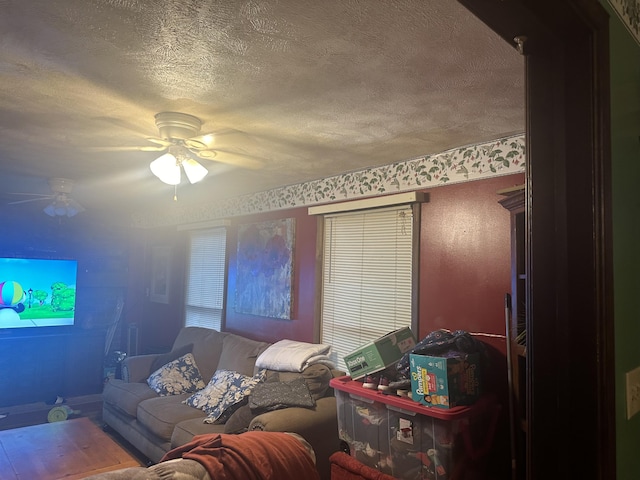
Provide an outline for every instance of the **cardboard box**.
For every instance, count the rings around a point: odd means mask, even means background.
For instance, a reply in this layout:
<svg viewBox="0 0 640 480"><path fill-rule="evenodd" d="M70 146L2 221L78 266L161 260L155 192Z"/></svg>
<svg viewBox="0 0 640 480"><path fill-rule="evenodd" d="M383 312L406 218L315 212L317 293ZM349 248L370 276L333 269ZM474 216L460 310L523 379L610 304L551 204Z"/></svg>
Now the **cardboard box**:
<svg viewBox="0 0 640 480"><path fill-rule="evenodd" d="M350 375L352 379L359 379L367 375L381 371L397 362L405 353L409 351L415 346L416 342L414 335L407 326L389 333L373 341L366 344L357 350L345 356L344 360Z"/></svg>
<svg viewBox="0 0 640 480"><path fill-rule="evenodd" d="M471 405L479 398L481 391L479 360L478 354L458 354L448 357L438 357L414 354L410 354L410 367L412 390L412 399L425 405L446 409L462 405Z"/></svg>

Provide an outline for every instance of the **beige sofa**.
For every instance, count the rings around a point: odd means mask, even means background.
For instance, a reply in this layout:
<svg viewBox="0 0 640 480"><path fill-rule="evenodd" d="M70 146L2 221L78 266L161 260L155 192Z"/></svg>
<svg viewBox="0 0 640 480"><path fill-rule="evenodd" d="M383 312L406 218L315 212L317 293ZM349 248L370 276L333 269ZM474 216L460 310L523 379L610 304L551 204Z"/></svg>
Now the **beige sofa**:
<svg viewBox="0 0 640 480"><path fill-rule="evenodd" d="M300 434L312 447L316 456L316 462L321 478L329 478L330 465L329 456L339 449L336 405L332 390L327 384L331 377L345 374L322 365L311 366L301 372L267 372L267 381L277 380L288 381L298 377L303 377L315 399L315 407L288 407L262 413L252 414L246 406L238 410L226 424L204 424L205 412L182 403L190 394L159 396L146 384L153 368L185 351L190 351L206 384L218 369L230 370L249 376L256 372L255 362L258 357L270 344L256 341L234 334L196 327L186 327L181 330L169 354L159 354L132 356L125 359L122 365L122 379L110 380L105 386L103 394L103 420L107 426L116 431L151 461L158 462L167 451L187 443L196 435L211 433L237 433L228 429L231 423L237 431L239 423L246 422L246 429L251 430L290 432Z"/></svg>

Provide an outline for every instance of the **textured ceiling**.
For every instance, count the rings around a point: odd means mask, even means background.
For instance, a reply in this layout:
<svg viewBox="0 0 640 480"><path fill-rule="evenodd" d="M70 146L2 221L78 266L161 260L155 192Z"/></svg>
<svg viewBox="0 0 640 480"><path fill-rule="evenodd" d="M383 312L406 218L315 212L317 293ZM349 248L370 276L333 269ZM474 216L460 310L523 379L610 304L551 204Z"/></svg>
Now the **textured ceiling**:
<svg viewBox="0 0 640 480"><path fill-rule="evenodd" d="M134 151L94 151L93 147L153 146L146 138L159 135L153 116L160 111L181 111L201 118L203 133L213 132L220 162L202 161L212 172L200 185L179 187L189 199L189 188L208 201L408 159L524 131L523 57L453 0L263 0L0 0L0 190L3 203L17 199L7 192L32 191L48 194L47 177L69 177L77 182L72 195L90 210L125 202L139 206L171 200L172 189L153 177L147 166L159 153ZM229 163L248 158L261 162L259 169L229 167Z"/></svg>

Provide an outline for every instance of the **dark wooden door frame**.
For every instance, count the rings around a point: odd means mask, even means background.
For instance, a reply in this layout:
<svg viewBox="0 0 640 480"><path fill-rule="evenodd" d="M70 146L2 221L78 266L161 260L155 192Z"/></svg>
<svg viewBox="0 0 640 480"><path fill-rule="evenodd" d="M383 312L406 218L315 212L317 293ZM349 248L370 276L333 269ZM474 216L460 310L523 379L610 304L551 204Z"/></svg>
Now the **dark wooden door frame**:
<svg viewBox="0 0 640 480"><path fill-rule="evenodd" d="M523 47L526 68L527 216L527 301L528 396L527 479L555 478L612 479L616 476L613 293L611 237L611 206L608 15L596 0L458 0L515 48L514 37L526 36Z"/></svg>

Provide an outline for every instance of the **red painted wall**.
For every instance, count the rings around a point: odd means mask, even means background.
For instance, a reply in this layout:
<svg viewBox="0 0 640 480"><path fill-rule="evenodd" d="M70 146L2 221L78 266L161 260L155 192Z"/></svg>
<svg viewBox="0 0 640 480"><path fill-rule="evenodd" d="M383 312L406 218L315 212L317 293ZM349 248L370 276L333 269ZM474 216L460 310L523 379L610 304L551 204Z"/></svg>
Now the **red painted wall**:
<svg viewBox="0 0 640 480"><path fill-rule="evenodd" d="M440 328L465 330L483 335L479 337L501 356L505 351L504 294L510 290L510 243L509 212L499 205L497 190L524 182L524 175L513 175L497 178L439 187L429 190L430 201L422 205L419 286L419 327L417 337L422 338L431 331ZM227 298L226 330L256 339L272 342L284 338L311 342L315 340L316 295L318 288L318 271L316 263L317 219L308 215L306 207L235 218L229 228L228 246L229 262ZM133 299L129 320L140 324L141 351L154 351L169 347L182 322L182 306L187 234L172 227L140 231L131 246L129 297ZM236 313L234 309L236 266L237 228L240 224L265 221L280 218L296 218L293 284L293 308L291 321ZM172 287L169 306L148 301L147 291L150 275L150 255L153 245L172 245L174 254L171 282ZM505 365L503 357L498 359L501 368Z"/></svg>
<svg viewBox="0 0 640 480"><path fill-rule="evenodd" d="M524 175L512 175L492 179L436 188L430 191L430 201L422 205L420 240L420 256L419 338L438 328L469 331L485 344L487 355L482 376L484 391L495 393L502 408L490 461L497 470L507 472L509 447L508 396L504 301L505 293L510 292L510 213L497 202L501 197L496 192L501 189L524 183Z"/></svg>
<svg viewBox="0 0 640 480"><path fill-rule="evenodd" d="M184 282L186 270L188 232L178 231L174 226L151 229L139 229L132 237L129 247L129 279L127 297L127 325L136 324L138 333L138 354L151 353L169 350L182 325L184 308ZM152 251L155 246L171 247L171 264L168 293L169 304L150 301ZM128 344L126 328L122 333L124 337L123 344Z"/></svg>
<svg viewBox="0 0 640 480"><path fill-rule="evenodd" d="M419 336L423 336L433 330L440 328L501 335L505 335L504 296L510 289L510 213L497 202L502 198L496 191L520 183L524 180L521 176L509 176L437 188L430 191L430 201L422 206L420 274Z"/></svg>

